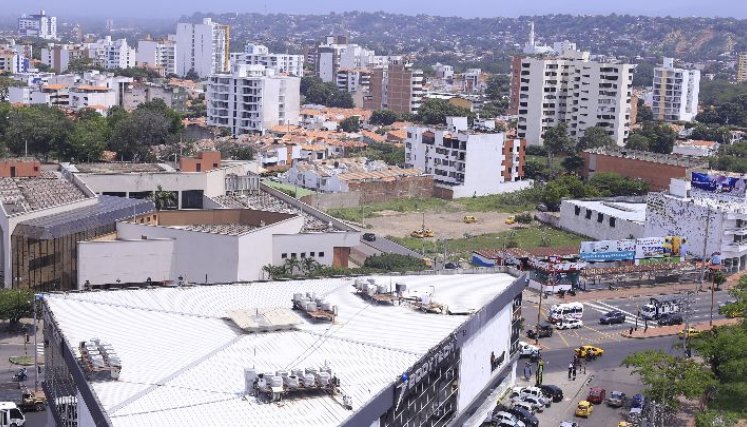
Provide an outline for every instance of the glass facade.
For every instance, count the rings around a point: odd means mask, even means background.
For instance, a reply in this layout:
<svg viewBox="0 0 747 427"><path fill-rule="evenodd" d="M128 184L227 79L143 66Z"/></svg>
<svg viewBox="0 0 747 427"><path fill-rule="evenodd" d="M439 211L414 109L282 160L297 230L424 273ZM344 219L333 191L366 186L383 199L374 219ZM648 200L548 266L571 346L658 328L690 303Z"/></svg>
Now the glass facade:
<svg viewBox="0 0 747 427"><path fill-rule="evenodd" d="M45 362L44 367L45 379L43 386L49 407L59 427L77 427L77 400L80 395L75 383L73 376L69 369L63 356L64 340L56 329L45 304L43 308L44 328L44 347Z"/></svg>

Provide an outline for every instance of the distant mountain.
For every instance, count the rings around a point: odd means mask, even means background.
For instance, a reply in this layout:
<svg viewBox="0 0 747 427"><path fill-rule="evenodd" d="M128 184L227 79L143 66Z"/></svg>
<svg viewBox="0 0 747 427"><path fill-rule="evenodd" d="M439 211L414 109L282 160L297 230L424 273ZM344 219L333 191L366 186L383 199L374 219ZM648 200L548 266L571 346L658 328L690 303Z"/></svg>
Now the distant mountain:
<svg viewBox="0 0 747 427"><path fill-rule="evenodd" d="M718 59L721 54L747 49L747 20L720 18L664 18L622 15L592 16L548 15L531 17L470 19L454 17L438 17L426 15L411 16L382 13L349 12L341 14L318 15L252 14L196 14L182 19L196 22L207 16L232 26L232 38L238 45L247 40L262 41L289 51L301 51L303 46L317 42L324 36L334 34L347 34L355 42L373 48L382 53L420 53L433 54L458 52L476 57L483 55L500 55L517 51L527 40L529 22L534 20L538 41L547 43L566 40L574 41L583 49L593 53L627 57L657 57L665 55L691 61Z"/></svg>

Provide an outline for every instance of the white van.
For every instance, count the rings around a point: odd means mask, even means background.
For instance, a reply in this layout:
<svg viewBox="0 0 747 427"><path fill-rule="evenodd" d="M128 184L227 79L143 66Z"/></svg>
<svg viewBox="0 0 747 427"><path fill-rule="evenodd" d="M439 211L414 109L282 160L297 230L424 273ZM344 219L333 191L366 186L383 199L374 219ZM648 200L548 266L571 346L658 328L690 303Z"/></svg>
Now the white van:
<svg viewBox="0 0 747 427"><path fill-rule="evenodd" d="M581 320L583 316L584 307L582 303L568 303L566 304L556 304L551 307L549 312L548 319L551 323L555 323L559 320L563 319L563 320L571 318Z"/></svg>
<svg viewBox="0 0 747 427"><path fill-rule="evenodd" d="M25 424L25 416L15 403L11 402L0 402L0 422L0 426L12 426L14 425L20 427Z"/></svg>

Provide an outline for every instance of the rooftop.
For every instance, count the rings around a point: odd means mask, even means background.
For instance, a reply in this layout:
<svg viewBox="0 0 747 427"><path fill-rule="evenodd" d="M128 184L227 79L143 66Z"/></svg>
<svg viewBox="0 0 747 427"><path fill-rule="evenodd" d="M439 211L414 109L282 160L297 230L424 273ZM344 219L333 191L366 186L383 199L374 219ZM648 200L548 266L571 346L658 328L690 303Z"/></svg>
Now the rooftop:
<svg viewBox="0 0 747 427"><path fill-rule="evenodd" d="M563 203L568 203L597 212L601 213L605 215L623 220L644 224L646 215L646 202L635 203L599 200L564 200Z"/></svg>
<svg viewBox="0 0 747 427"><path fill-rule="evenodd" d="M77 163L70 166L72 172L97 174L134 173L172 172L175 170L166 164L156 163L116 162L102 163Z"/></svg>
<svg viewBox="0 0 747 427"><path fill-rule="evenodd" d="M42 172L41 177L28 177L0 178L0 201L9 215L30 212L62 205L86 199L88 196L78 187L54 172Z"/></svg>
<svg viewBox="0 0 747 427"><path fill-rule="evenodd" d="M298 213L284 213L243 209L194 210L168 211L160 211L157 217L157 223L147 223L143 226L164 227L188 231L239 236L250 232L294 217Z"/></svg>
<svg viewBox="0 0 747 427"><path fill-rule="evenodd" d="M95 337L110 344L120 357L122 368L118 381L88 382L90 387L115 427L183 425L201 425L208 409L212 426L246 425L249 419L252 426L337 426L349 419L356 411L398 380L399 376L468 320L472 315L425 314L406 305L374 305L354 294L352 278L317 280L93 292L69 294L51 294L44 297L63 338L74 348L81 342ZM455 274L432 276L375 276L376 283L394 287L394 281L405 284L411 297L433 292L432 301L471 312L478 310L504 292L515 279L505 274ZM260 372L326 366L339 378L341 390L353 398L354 411L345 410L338 395L318 394L290 395L280 404L267 404L245 396L244 369L253 367ZM335 323L313 323L303 316L296 329L262 333L246 333L226 320L235 310L262 311L291 308L293 295L299 292L312 292L339 308Z"/></svg>
<svg viewBox="0 0 747 427"><path fill-rule="evenodd" d="M607 155L607 156L620 157L662 164L685 167L686 168L708 168L709 164L708 160L698 157L678 155L653 153L649 152L615 148L600 147L595 149L584 150L585 153Z"/></svg>
<svg viewBox="0 0 747 427"><path fill-rule="evenodd" d="M334 226L294 207L282 200L264 191L259 191L248 194L238 195L226 195L214 197L214 200L226 208L236 208L240 209L245 208L253 209L261 211L275 212L298 215L303 215L304 219L304 223L303 232L335 231Z"/></svg>

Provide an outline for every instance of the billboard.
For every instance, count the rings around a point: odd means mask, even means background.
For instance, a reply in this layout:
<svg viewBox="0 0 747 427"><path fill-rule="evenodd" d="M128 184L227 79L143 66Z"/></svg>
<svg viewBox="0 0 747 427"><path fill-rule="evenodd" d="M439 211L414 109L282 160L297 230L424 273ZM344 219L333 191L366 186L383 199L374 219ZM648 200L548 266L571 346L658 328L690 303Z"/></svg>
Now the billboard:
<svg viewBox="0 0 747 427"><path fill-rule="evenodd" d="M614 240L592 241L582 242L580 248L580 259L587 261L611 261L634 260L636 251L636 241L632 239L627 239L623 240Z"/></svg>
<svg viewBox="0 0 747 427"><path fill-rule="evenodd" d="M747 181L746 177L731 177L722 175L699 172L693 172L691 176L691 183L693 190L699 190L699 191L726 195L735 197L744 198L747 187Z"/></svg>
<svg viewBox="0 0 747 427"><path fill-rule="evenodd" d="M683 254L685 242L683 238L679 236L666 236L662 237L655 237L641 238L636 240L635 259L657 258L680 258Z"/></svg>

